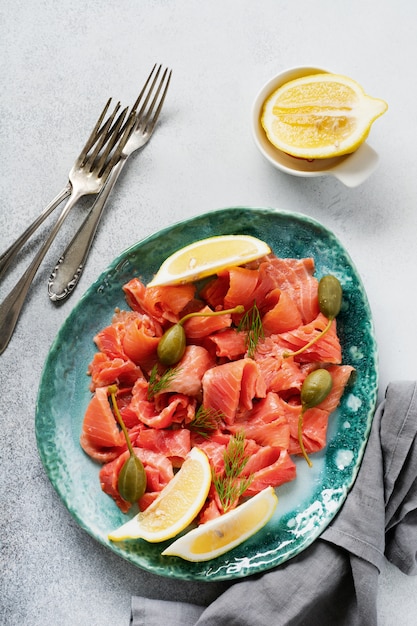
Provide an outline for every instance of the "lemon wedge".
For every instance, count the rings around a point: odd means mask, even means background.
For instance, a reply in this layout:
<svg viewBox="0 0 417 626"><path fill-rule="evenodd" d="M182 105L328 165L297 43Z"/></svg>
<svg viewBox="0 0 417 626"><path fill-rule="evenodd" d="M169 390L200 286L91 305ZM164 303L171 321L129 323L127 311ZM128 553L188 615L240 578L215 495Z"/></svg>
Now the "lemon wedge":
<svg viewBox="0 0 417 626"><path fill-rule="evenodd" d="M353 152L364 142L370 131L373 122L388 109L386 101L368 96L357 82L345 76L329 73L322 73L302 77L288 82L281 86L266 99L261 116L261 123L270 142L278 149L293 156L308 159L332 158Z"/></svg>
<svg viewBox="0 0 417 626"><path fill-rule="evenodd" d="M200 511L206 500L212 480L211 470L208 458L201 449L194 447L185 459L181 468L170 482L164 488L156 499L145 511L140 513L114 531L108 534L109 539L116 542L125 540L141 538L153 543L164 541L175 536L190 524Z"/></svg>
<svg viewBox="0 0 417 626"><path fill-rule="evenodd" d="M271 252L270 247L264 242L252 236L246 235L220 235L197 241L175 252L165 260L151 282L146 286L151 287L185 283L209 276L229 267L241 265L262 257Z"/></svg>
<svg viewBox="0 0 417 626"><path fill-rule="evenodd" d="M176 540L162 552L162 555L178 556L185 560L198 562L210 560L230 550L243 542L263 527L270 520L278 503L278 499L272 487L267 487L249 500L219 517L202 524Z"/></svg>

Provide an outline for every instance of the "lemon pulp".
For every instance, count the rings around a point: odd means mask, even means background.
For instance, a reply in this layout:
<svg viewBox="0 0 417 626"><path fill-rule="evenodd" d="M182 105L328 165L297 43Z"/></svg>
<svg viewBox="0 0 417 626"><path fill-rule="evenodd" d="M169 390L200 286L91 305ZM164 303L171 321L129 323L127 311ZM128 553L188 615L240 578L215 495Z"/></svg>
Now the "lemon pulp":
<svg viewBox="0 0 417 626"><path fill-rule="evenodd" d="M258 522L263 520L268 513L269 509L269 502L265 500L248 510L245 515L240 516L240 519L230 522L223 520L223 524L218 524L217 528L209 530L203 533L192 542L190 546L190 551L197 555L206 553L217 550L234 543L243 536L247 537L247 533L257 526Z"/></svg>

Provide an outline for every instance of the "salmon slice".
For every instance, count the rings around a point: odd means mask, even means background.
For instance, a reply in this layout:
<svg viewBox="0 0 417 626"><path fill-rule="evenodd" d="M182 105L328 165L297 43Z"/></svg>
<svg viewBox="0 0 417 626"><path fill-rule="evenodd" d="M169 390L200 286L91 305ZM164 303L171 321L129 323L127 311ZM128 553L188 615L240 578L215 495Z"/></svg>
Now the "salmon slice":
<svg viewBox="0 0 417 626"><path fill-rule="evenodd" d="M140 421L147 426L156 429L160 429L169 428L173 422L177 408L183 409L184 402L183 398L178 396L174 398L161 410L157 410L154 402L148 399L148 384L141 381L137 381L140 383L134 386L132 392L132 399L129 405L129 409L135 413ZM188 399L184 401L188 404Z"/></svg>
<svg viewBox="0 0 417 626"><path fill-rule="evenodd" d="M99 478L102 491L111 497L112 497L116 504L123 513L127 513L131 508L132 504L121 497L118 490L118 477L124 463L129 456L129 452L126 450L111 462L107 463L100 469Z"/></svg>
<svg viewBox="0 0 417 626"><path fill-rule="evenodd" d="M336 320L333 320L329 331L315 343L300 354L294 357L296 361L303 363L319 362L324 363L340 364L342 359L341 347L339 339L337 335ZM328 322L327 318L320 312L315 320L294 330L279 335L279 341L289 352L296 351L304 346L323 331Z"/></svg>
<svg viewBox="0 0 417 626"><path fill-rule="evenodd" d="M128 359L117 358L111 359L103 353L97 351L88 367L87 373L91 376L91 382L90 387L91 391L103 386L106 387L112 384L116 384L124 386L132 386L137 379L143 378L143 374L141 368Z"/></svg>
<svg viewBox="0 0 417 626"><path fill-rule="evenodd" d="M257 446L257 449L252 452L242 474L247 477L254 473L274 464L279 459L282 451L276 447L265 445L267 446Z"/></svg>
<svg viewBox="0 0 417 626"><path fill-rule="evenodd" d="M217 518L223 514L224 512L214 485L212 484L208 495L206 503L201 510L198 516L198 523L199 525L211 520Z"/></svg>
<svg viewBox="0 0 417 626"><path fill-rule="evenodd" d="M328 424L329 412L317 407L306 410L303 417L302 438L305 449L308 454L317 452L325 447L326 443L326 439ZM298 418L301 411L301 406L294 415L294 419L290 421L290 427L291 431L290 444L288 450L290 454L301 454L301 450L298 439Z"/></svg>
<svg viewBox="0 0 417 626"><path fill-rule="evenodd" d="M224 308L224 299L229 288L229 274L224 274L208 281L204 287L199 291L200 298L210 306L214 310L219 307Z"/></svg>
<svg viewBox="0 0 417 626"><path fill-rule="evenodd" d="M262 446L270 446L279 449L288 449L290 441L290 428L288 423L285 418L281 417L266 423L248 421L248 422L242 425L246 436L252 439ZM238 433L239 427L235 424L229 427L230 432Z"/></svg>
<svg viewBox="0 0 417 626"><path fill-rule="evenodd" d="M175 430L158 430L146 428L140 431L135 441L135 446L156 452L162 454L171 460L175 459L174 466L179 466L178 459L184 460L186 456L191 450L191 434L189 430L184 428Z"/></svg>
<svg viewBox="0 0 417 626"><path fill-rule="evenodd" d="M288 448L290 439L290 429L287 418L282 409L282 405L278 396L274 392L269 392L266 397L258 402L252 410L246 412L243 420L240 416L236 422L228 427L229 432L236 433L243 430L247 439L254 440L258 445L286 449Z"/></svg>
<svg viewBox="0 0 417 626"><path fill-rule="evenodd" d="M194 418L196 404L195 399L186 395L178 393L162 393L155 399L149 399L148 396L149 383L143 379L138 379L132 389L132 397L127 409L134 413L142 424L157 429L169 428L174 423L188 423Z"/></svg>
<svg viewBox="0 0 417 626"><path fill-rule="evenodd" d="M232 308L238 305L243 305L247 309L252 308L254 301L254 294L258 281L259 275L258 270L253 270L242 267L236 267L228 270L221 274L219 276L229 274L229 288L224 298L224 303L223 305L225 309Z"/></svg>
<svg viewBox="0 0 417 626"><path fill-rule="evenodd" d="M118 357L126 359L126 355L123 346L123 339L126 328L132 321L138 317L138 313L131 311L118 311L113 317L111 324L97 333L93 339L98 349L110 358L116 358Z"/></svg>
<svg viewBox="0 0 417 626"><path fill-rule="evenodd" d="M314 259L310 258L296 259L281 259L274 257L270 261L269 275L276 280L276 286L287 293L297 306L301 315L304 324L311 322L316 318L319 312L318 299L318 280L314 277L315 268Z"/></svg>
<svg viewBox="0 0 417 626"><path fill-rule="evenodd" d="M330 413L334 411L338 406L347 384L354 369L351 365L332 365L327 367L332 377L333 385L331 391L323 402L318 405L321 409L328 411Z"/></svg>
<svg viewBox="0 0 417 626"><path fill-rule="evenodd" d="M175 323L179 321L179 316L182 311L193 300L196 289L195 285L191 283L175 286L165 286L148 288L144 286L138 278L134 278L123 286L128 304L134 309L149 315L161 324L165 324L169 322Z"/></svg>
<svg viewBox="0 0 417 626"><path fill-rule="evenodd" d="M100 331L94 338L94 342L99 350L111 359L120 358L126 361L126 356L123 347L120 334L117 327L114 325L109 325L109 326Z"/></svg>
<svg viewBox="0 0 417 626"><path fill-rule="evenodd" d="M171 461L161 453L154 451L138 447L137 449L135 446L134 451L143 463L147 477L147 486L146 491L153 492L162 490L174 476L173 467Z"/></svg>
<svg viewBox="0 0 417 626"><path fill-rule="evenodd" d="M265 335L278 334L292 330L300 326L303 321L300 312L298 308L288 293L277 288L269 293L265 300L265 306L272 306L262 317L263 330Z"/></svg>
<svg viewBox="0 0 417 626"><path fill-rule="evenodd" d="M102 387L97 389L86 410L82 426L82 436L92 447L97 449L122 446L125 442L124 436L119 428L110 406L106 387Z"/></svg>
<svg viewBox="0 0 417 626"><path fill-rule="evenodd" d="M82 431L80 438L80 443L81 447L86 454L92 459L97 462L101 464L109 463L118 457L127 449L126 445L116 447L98 448L92 445L88 439Z"/></svg>
<svg viewBox="0 0 417 626"><path fill-rule="evenodd" d="M191 445L201 448L206 454L210 462L211 466L216 473L222 472L224 468L224 454L227 446L230 440L231 435L219 431L211 436L208 440L198 436L193 433L191 439Z"/></svg>
<svg viewBox="0 0 417 626"><path fill-rule="evenodd" d="M126 301L129 307L134 311L136 311L142 314L145 313L142 303L144 299L146 288L145 284L141 282L138 278L134 278L124 285L123 284L123 289L125 296Z"/></svg>
<svg viewBox="0 0 417 626"><path fill-rule="evenodd" d="M147 490L139 500L139 503L138 501L140 511L145 511L159 495L159 492L149 492Z"/></svg>
<svg viewBox="0 0 417 626"><path fill-rule="evenodd" d="M281 450L278 459L273 463L257 470L252 472L253 479L248 488L242 496L246 497L255 495L259 492L269 486L277 487L287 482L294 480L296 476L296 468L295 464L286 450ZM244 473L248 471L246 467Z"/></svg>
<svg viewBox="0 0 417 626"><path fill-rule="evenodd" d="M172 464L163 454L158 453L148 450L135 447L134 452L141 460L145 470L147 482L146 492L160 492L174 476ZM113 498L119 508L125 513L130 509L132 505L121 497L118 490L118 478L123 465L129 456L129 451L126 451L113 461L103 466L100 471L99 475L101 487L103 491Z"/></svg>
<svg viewBox="0 0 417 626"><path fill-rule="evenodd" d="M235 329L230 328L221 331L207 337L204 343L204 345L209 351L214 350L215 356L219 359L225 358L229 360L235 360L243 357L246 352L246 332L239 332Z"/></svg>
<svg viewBox="0 0 417 626"><path fill-rule="evenodd" d="M273 347L273 342L265 342L262 347L258 350L255 358L265 381L267 391L279 392L281 396L288 397L301 390L306 374L301 368L299 363L292 358L282 358L282 350L276 350L272 347L270 356L266 349L267 344Z"/></svg>
<svg viewBox="0 0 417 626"><path fill-rule="evenodd" d="M210 408L220 412L227 424L232 424L239 409L252 409L252 402L255 397L264 397L266 392L265 385L258 366L252 359L245 358L237 361L226 363L210 369L204 374L202 382L203 390L203 404L206 409Z"/></svg>
<svg viewBox="0 0 417 626"><path fill-rule="evenodd" d="M196 397L201 396L202 390L202 381L204 374L208 371L215 365L215 361L213 357L204 347L195 345L188 345L182 358L176 366L176 374L165 388L162 393L181 393L189 396Z"/></svg>
<svg viewBox="0 0 417 626"><path fill-rule="evenodd" d="M122 341L123 350L127 357L146 371L150 371L157 358L156 353L158 344L163 332L162 326L146 314L142 315L138 315L127 324Z"/></svg>
<svg viewBox="0 0 417 626"><path fill-rule="evenodd" d="M232 318L230 314L224 314L226 315L206 316L208 317L201 316L193 317L184 322L183 326L188 340L202 339L216 332L230 327L232 323ZM209 306L205 306L199 310L199 313L212 313L213 311Z"/></svg>

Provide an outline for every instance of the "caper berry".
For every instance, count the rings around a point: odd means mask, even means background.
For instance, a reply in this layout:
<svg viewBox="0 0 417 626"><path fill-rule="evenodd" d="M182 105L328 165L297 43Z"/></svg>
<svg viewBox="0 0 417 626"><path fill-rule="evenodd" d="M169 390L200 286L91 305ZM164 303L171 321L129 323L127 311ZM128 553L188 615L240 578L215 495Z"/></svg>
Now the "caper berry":
<svg viewBox="0 0 417 626"><path fill-rule="evenodd" d="M195 312L185 315L182 319L167 330L163 335L158 343L157 354L160 361L163 365L170 366L175 364L183 357L186 347L186 334L183 328L183 323L190 318L199 316L204 317L208 317L217 316L234 313L243 313L245 308L241 305L238 305L232 309L206 312Z"/></svg>
<svg viewBox="0 0 417 626"><path fill-rule="evenodd" d="M331 375L328 370L321 368L310 373L304 380L301 390L301 400L302 406L306 409L314 407L321 403L328 395L331 391L333 382Z"/></svg>
<svg viewBox="0 0 417 626"><path fill-rule="evenodd" d="M186 334L181 324L177 323L167 330L161 338L158 344L157 353L159 359L161 363L168 366L176 364L182 357L186 348Z"/></svg>
<svg viewBox="0 0 417 626"><path fill-rule="evenodd" d="M332 378L328 370L321 368L310 373L304 380L301 390L301 409L298 422L298 438L301 451L310 468L312 464L308 456L304 446L302 433L303 425L303 416L305 411L318 405L328 396L332 388Z"/></svg>
<svg viewBox="0 0 417 626"><path fill-rule="evenodd" d="M340 310L342 301L342 288L338 279L332 275L326 275L321 278L318 287L318 300L321 313L331 320L337 316Z"/></svg>
<svg viewBox="0 0 417 626"><path fill-rule="evenodd" d="M328 319L328 322L324 329L311 340L299 349L297 351L284 353L284 358L297 356L308 349L320 339L330 330L333 321L340 311L342 300L342 288L340 283L336 277L332 275L326 275L321 278L318 287L318 300L320 312Z"/></svg>
<svg viewBox="0 0 417 626"><path fill-rule="evenodd" d="M147 482L144 467L140 459L135 455L130 455L123 465L118 478L118 491L122 498L128 502L133 503L137 502L141 498L145 491Z"/></svg>
<svg viewBox="0 0 417 626"><path fill-rule="evenodd" d="M145 492L147 484L147 479L143 464L139 458L135 455L129 435L118 407L116 399L117 389L117 385L112 385L107 388L110 395L114 412L123 432L129 452L129 457L123 465L118 478L118 486L119 494L127 501L132 503L136 502Z"/></svg>

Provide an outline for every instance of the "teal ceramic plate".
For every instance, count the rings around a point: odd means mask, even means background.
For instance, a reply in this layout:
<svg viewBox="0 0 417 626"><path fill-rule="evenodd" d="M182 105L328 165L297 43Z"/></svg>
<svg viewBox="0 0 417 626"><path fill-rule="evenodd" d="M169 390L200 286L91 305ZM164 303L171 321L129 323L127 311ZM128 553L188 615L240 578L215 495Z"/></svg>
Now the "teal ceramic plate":
<svg viewBox="0 0 417 626"><path fill-rule="evenodd" d="M144 240L121 254L86 292L60 329L46 360L39 389L36 413L36 433L39 452L48 476L63 502L77 522L94 538L133 564L155 574L181 579L209 581L240 578L272 568L295 556L311 544L327 526L343 503L358 471L374 414L377 392L377 353L372 319L366 293L351 259L335 236L320 224L305 216L276 210L238 207L214 211L174 225ZM135 275L148 282L168 255L193 241L215 235L243 233L265 240L277 255L283 257L315 257L318 278L330 272L338 277L344 289L343 307L338 317L338 328L343 350L343 362L355 366L357 374L355 382L346 390L340 406L331 419L326 449L315 455L312 469L301 459L297 460L297 479L278 489L279 503L273 518L261 531L229 553L205 563L191 563L176 557L162 557L160 553L166 544L149 544L141 540L114 544L108 541L107 533L128 519L101 490L98 476L99 466L85 455L79 444L83 416L90 398L87 367L95 352L93 336L110 322L115 307L127 308L121 286Z"/></svg>

